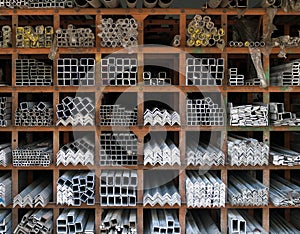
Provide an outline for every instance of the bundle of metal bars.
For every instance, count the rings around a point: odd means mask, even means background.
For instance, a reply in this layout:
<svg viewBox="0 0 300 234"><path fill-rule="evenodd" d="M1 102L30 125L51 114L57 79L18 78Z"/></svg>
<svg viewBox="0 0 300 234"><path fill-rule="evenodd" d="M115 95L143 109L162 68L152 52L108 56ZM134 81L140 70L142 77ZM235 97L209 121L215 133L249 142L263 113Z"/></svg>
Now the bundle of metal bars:
<svg viewBox="0 0 300 234"><path fill-rule="evenodd" d="M239 166L243 165L246 166L250 165L253 166L257 166L268 165L269 159L269 147L268 145L253 138L248 138L236 135L231 135L227 137L228 160L229 165L233 166L235 165Z"/></svg>
<svg viewBox="0 0 300 234"><path fill-rule="evenodd" d="M97 27L102 31L97 35L101 38L101 47L128 47L137 46L138 44L138 25L137 21L133 18L131 18L117 19L114 23L114 19L110 18L104 18L101 20L101 24Z"/></svg>
<svg viewBox="0 0 300 234"><path fill-rule="evenodd" d="M161 110L158 108L153 108L152 110L148 109L144 112L144 125L150 124L152 126L158 125L163 126L168 124L171 126L175 125L176 124L181 125L180 116L176 111L168 109L169 110L165 109Z"/></svg>
<svg viewBox="0 0 300 234"><path fill-rule="evenodd" d="M12 103L12 98L10 97L0 97L0 127L4 127L9 126L11 125Z"/></svg>
<svg viewBox="0 0 300 234"><path fill-rule="evenodd" d="M111 57L107 58L101 59L101 79L102 85L113 86L135 86L137 82L137 59L133 58L120 58Z"/></svg>
<svg viewBox="0 0 300 234"><path fill-rule="evenodd" d="M272 212L270 215L270 227L269 232L270 234L287 233L293 233L298 234L300 233L299 220L299 216L292 215L290 216L291 220L291 223L289 222L285 219L278 213L276 212ZM295 212L295 210L291 210L291 213Z"/></svg>
<svg viewBox="0 0 300 234"><path fill-rule="evenodd" d="M4 206L5 207L10 204L11 204L12 196L12 179L10 173L6 173L0 177L0 205ZM0 234L1 232L1 220L0 222Z"/></svg>
<svg viewBox="0 0 300 234"><path fill-rule="evenodd" d="M285 36L280 36L276 38L272 38L272 47L279 47L283 48L288 47L299 47L300 43L300 36L296 37L292 37L288 35L283 35Z"/></svg>
<svg viewBox="0 0 300 234"><path fill-rule="evenodd" d="M81 206L81 204L94 205L95 203L95 194L94 190L95 180L95 172L89 171L90 172L85 172L67 171L58 179L57 184L57 204L64 205Z"/></svg>
<svg viewBox="0 0 300 234"><path fill-rule="evenodd" d="M57 81L59 86L94 86L95 84L95 59L93 58L79 58L81 59L73 58L59 58L57 61Z"/></svg>
<svg viewBox="0 0 300 234"><path fill-rule="evenodd" d="M239 175L238 174L230 175L229 177L228 190L228 199L230 204L234 206L267 206L268 204L268 188L259 181L256 179L250 176L245 173L243 173Z"/></svg>
<svg viewBox="0 0 300 234"><path fill-rule="evenodd" d="M240 41L229 41L228 45L230 46L228 47L252 47L250 48L257 47L265 47L265 42L263 41L244 41L246 42Z"/></svg>
<svg viewBox="0 0 300 234"><path fill-rule="evenodd" d="M208 172L202 175L195 171L187 171L186 184L186 195L187 207L225 207L226 186L222 181L216 174L212 172Z"/></svg>
<svg viewBox="0 0 300 234"><path fill-rule="evenodd" d="M225 32L223 28L217 28L212 20L210 16L195 15L191 22L188 24L187 29L187 46L191 47L194 46L198 47L201 46L205 47L208 46L213 46L217 45L221 46L225 46L225 42L223 38L225 34Z"/></svg>
<svg viewBox="0 0 300 234"><path fill-rule="evenodd" d="M137 225L136 227L137 219L137 213L135 209L114 209L112 210L106 210L103 212L101 225L100 226L100 234L119 233L125 233L136 234L137 232Z"/></svg>
<svg viewBox="0 0 300 234"><path fill-rule="evenodd" d="M17 27L16 32L16 47L23 48L41 48L45 47L46 48L50 48L52 44L53 40L54 31L52 26L37 25L35 28L31 26L19 27Z"/></svg>
<svg viewBox="0 0 300 234"><path fill-rule="evenodd" d="M222 85L222 81L224 78L224 59L222 58L187 58L186 61L186 85L207 86L215 85L219 86Z"/></svg>
<svg viewBox="0 0 300 234"><path fill-rule="evenodd" d="M95 232L95 224L94 222L95 218L95 214L92 212L88 210L82 209L64 209L57 219L56 222L57 226L56 229L56 233L59 234L73 233L76 234L82 233L87 234L94 234Z"/></svg>
<svg viewBox="0 0 300 234"><path fill-rule="evenodd" d="M300 186L297 185L279 176L275 175L273 175L270 180L270 201L276 206L296 206L300 205Z"/></svg>
<svg viewBox="0 0 300 234"><path fill-rule="evenodd" d="M13 233L15 234L26 233L38 233L51 234L53 230L53 212L52 210L44 209L40 209L36 210L30 210L22 217L21 221L16 228Z"/></svg>
<svg viewBox="0 0 300 234"><path fill-rule="evenodd" d="M57 46L60 47L94 47L95 43L95 36L91 28L78 28L76 29L74 25L69 24L66 29L58 28L56 31L56 37Z"/></svg>
<svg viewBox="0 0 300 234"><path fill-rule="evenodd" d="M143 81L145 86L168 86L172 84L171 79L172 78L167 78L167 73L165 72L158 72L158 77L153 77L151 72L147 71L145 72L143 72Z"/></svg>
<svg viewBox="0 0 300 234"><path fill-rule="evenodd" d="M126 107L122 107L122 106L118 104L116 105L101 105L100 108L100 125L105 126L132 126L137 124L137 109L136 107L132 109L126 109Z"/></svg>
<svg viewBox="0 0 300 234"><path fill-rule="evenodd" d="M5 144L0 144L0 165L4 166L5 167L9 165L7 164L11 164L12 160L12 156L11 158L12 152L12 148L10 143L3 143Z"/></svg>
<svg viewBox="0 0 300 234"><path fill-rule="evenodd" d="M11 211L9 210L0 210L0 234L11 234L12 232L12 224Z"/></svg>
<svg viewBox="0 0 300 234"><path fill-rule="evenodd" d="M229 121L230 126L268 126L268 105L267 105L260 103L251 105L251 104L247 105L233 106L233 103L228 103Z"/></svg>
<svg viewBox="0 0 300 234"><path fill-rule="evenodd" d="M146 180L144 184L145 186L143 200L143 204L144 206L148 205L153 206L158 205L163 206L167 205L172 206L177 205L181 206L181 199L180 194L177 187L175 185L174 181L172 181L166 184L160 185L161 183L161 178L155 177L154 177L150 179L152 180Z"/></svg>
<svg viewBox="0 0 300 234"><path fill-rule="evenodd" d="M290 149L276 145L272 144L270 150L270 162L271 162L275 165L280 165L289 166L300 165L300 153Z"/></svg>
<svg viewBox="0 0 300 234"><path fill-rule="evenodd" d="M186 215L186 233L208 233L221 234L220 230L219 229L212 218L208 211L195 212L189 211L188 211Z"/></svg>
<svg viewBox="0 0 300 234"><path fill-rule="evenodd" d="M228 210L228 234L245 233L256 233L267 234L267 233L263 228L259 222L253 217L249 215L246 211L242 210L235 210L232 209Z"/></svg>
<svg viewBox="0 0 300 234"><path fill-rule="evenodd" d="M300 59L298 59L284 64L271 67L270 76L270 85L279 86L289 86L293 85L298 86L300 85Z"/></svg>
<svg viewBox="0 0 300 234"><path fill-rule="evenodd" d="M23 190L19 194L14 197L13 202L13 207L19 206L20 207L25 208L26 206L30 206L31 208L40 206L45 207L49 202L52 198L52 180L51 182L40 179L39 179L34 181L34 182L30 184Z"/></svg>
<svg viewBox="0 0 300 234"><path fill-rule="evenodd" d="M16 109L15 116L15 126L51 126L53 123L53 110L52 103L50 102L38 102L40 103L32 102L20 102L20 107Z"/></svg>
<svg viewBox="0 0 300 234"><path fill-rule="evenodd" d="M187 141L186 159L187 165L199 166L203 166L207 165L208 166L215 166L224 165L225 163L225 155L223 151L217 147L213 145L206 142L197 142L194 140L191 140Z"/></svg>
<svg viewBox="0 0 300 234"><path fill-rule="evenodd" d="M63 98L61 103L57 105L56 104L57 111L56 116L57 114L58 121L56 125L60 125L67 126L69 125L74 126L89 126L87 125L93 126L95 122L95 116L94 111L95 107L93 101L88 97L77 97L73 98L73 97L68 96L64 98Z"/></svg>
<svg viewBox="0 0 300 234"><path fill-rule="evenodd" d="M284 103L280 103L272 102L269 104L270 112L270 118L271 124L272 124L276 126L293 126L300 125L300 118L297 118L296 114L294 113L285 111Z"/></svg>
<svg viewBox="0 0 300 234"><path fill-rule="evenodd" d="M137 152L138 143L138 139L133 133L119 132L109 133L111 132L106 132L100 134L100 165L137 165L138 151Z"/></svg>
<svg viewBox="0 0 300 234"><path fill-rule="evenodd" d="M158 209L151 209L146 215L145 219L144 232L145 233L160 233L177 234L181 233L181 228L179 222L178 215L176 210Z"/></svg>
<svg viewBox="0 0 300 234"><path fill-rule="evenodd" d="M56 165L58 165L62 164L65 166L71 164L74 166L79 165L77 164L87 165L89 164L94 165L94 143L87 137L81 137L83 138L76 139L76 140L61 147L59 151L57 152L56 157Z"/></svg>
<svg viewBox="0 0 300 234"><path fill-rule="evenodd" d="M100 181L100 202L102 206L135 206L137 198L136 199L137 181L137 172L132 170L119 170L115 171L111 170L105 170L101 172Z"/></svg>
<svg viewBox="0 0 300 234"><path fill-rule="evenodd" d="M11 26L7 25L3 25L5 26L2 26L0 33L0 48L7 48L12 46L12 33ZM0 0L0 8L1 6L1 0ZM5 0L2 0L3 1Z"/></svg>
<svg viewBox="0 0 300 234"><path fill-rule="evenodd" d="M53 148L52 144L53 143L48 140L43 140L39 141L36 141L32 143L20 145L15 149L12 152L13 160L13 166L21 167L36 166L42 166L46 167L50 165L52 163L53 155Z"/></svg>
<svg viewBox="0 0 300 234"><path fill-rule="evenodd" d="M180 149L176 146L172 140L168 139L159 138L157 139L152 139L144 144L144 165L145 165L149 164L153 166L156 165L164 165L168 164L172 166L176 164L181 166L180 157Z"/></svg>
<svg viewBox="0 0 300 234"><path fill-rule="evenodd" d="M186 100L186 113L187 125L192 126L200 125L201 126L224 126L225 120L224 111L225 113L224 108L220 107L219 108L219 104L213 102L211 98L207 97L203 99L190 99Z"/></svg>
<svg viewBox="0 0 300 234"><path fill-rule="evenodd" d="M40 61L33 59L16 59L16 86L50 86L53 84L52 67L51 65L48 65L41 61Z"/></svg>

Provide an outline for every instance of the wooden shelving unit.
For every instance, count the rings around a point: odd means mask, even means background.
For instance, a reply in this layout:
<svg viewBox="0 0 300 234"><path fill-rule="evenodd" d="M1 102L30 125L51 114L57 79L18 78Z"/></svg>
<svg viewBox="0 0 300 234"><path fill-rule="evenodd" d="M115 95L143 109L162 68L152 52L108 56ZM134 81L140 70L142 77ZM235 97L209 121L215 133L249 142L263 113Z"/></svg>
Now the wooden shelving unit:
<svg viewBox="0 0 300 234"><path fill-rule="evenodd" d="M249 50L245 48L232 48L226 47L223 51L217 48L194 48L185 47L187 16L196 14L220 16L222 26L227 32L228 24L228 17L240 14L237 9L207 9L203 11L199 9L76 9L0 9L0 16L9 16L12 20L4 23L12 25L13 37L13 48L0 48L0 59L6 59L11 61L11 72L12 76L7 78L11 80L11 86L0 87L0 94L11 95L13 99L12 108L14 113L18 105L18 96L23 93L47 93L52 95L53 107L56 114L56 106L59 102L60 94L65 93L87 92L93 94L96 99L103 93L122 92L133 92L137 94L138 108L138 125L129 128L138 137L138 166L99 166L99 148L97 144L101 131L110 131L112 127L99 127L99 108L102 99L95 100L96 108L96 126L78 127L21 127L11 126L0 129L0 143L3 132L11 133L11 141L13 149L17 148L19 133L34 132L51 132L53 136L53 151L55 156L61 144L59 135L65 132L80 131L94 132L95 138L95 166L55 166L55 163L48 167L25 167L19 168L11 166L5 167L0 167L0 171L11 171L13 182L12 197L16 196L19 192L19 171L25 171L30 175L38 171L50 171L53 176L53 201L44 208L52 208L56 220L62 208L67 208L67 206L56 205L56 182L63 170L93 170L96 174L96 181L95 192L96 204L92 206L83 205L77 209L87 208L95 211L95 221L96 233L101 233L99 228L102 209L127 208L125 207L100 207L99 190L101 170L114 169L128 169L137 170L138 176L137 206L130 208L137 209L137 217L138 233L143 234L143 215L145 209L160 208L174 209L178 210L182 233L185 233L185 217L187 210L185 192L185 170L205 170L209 169L218 171L223 182L227 185L227 175L230 170L260 170L262 174L262 182L269 187L271 171L283 170L286 178L290 178L290 170L300 170L300 166L290 167L273 165L257 167L238 167L234 166L202 167L185 166L185 139L187 132L196 131L217 131L222 133L224 138L223 151L227 152L226 139L228 131L260 131L265 142L270 143L270 133L275 132L285 132L285 146L289 145L290 131L300 132L300 127L277 127L273 126L261 128L241 127L203 127L187 126L185 120L185 103L186 93L199 92L217 92L223 97L226 107L228 95L232 93L262 93L264 103L270 103L270 95L277 93L284 93L286 106L288 104L291 93L300 93L300 87L228 87L226 77L222 86L210 87L205 86L193 87L185 85L185 64L186 54L217 54L227 62L229 54L248 54ZM123 16L132 16L138 21L139 41L140 46L144 44L144 28L148 24L145 20L148 16L165 15L175 15L179 16L178 26L181 37L181 46L177 48L163 47L150 47L146 45L133 51L141 65L146 54L163 54L174 55L178 56L179 72L179 85L168 87L147 87L142 85L142 78L143 67L138 67L138 86L129 87L100 87L100 75L98 73L95 87L63 87L57 85L56 68L56 60L61 56L87 54L95 58L98 63L105 54L120 53L127 53L128 50L121 48L100 48L100 38L96 36L96 48L59 48L53 63L54 85L50 87L19 87L15 86L16 75L15 60L21 56L26 55L34 56L40 54L47 55L51 49L43 48L15 48L15 34L19 21L20 16L42 17L43 15L52 16L54 22L46 22L56 29L62 25L61 16L80 16L89 15L94 17L93 25L99 25L102 17L114 15ZM143 191L143 175L145 170L153 169L152 167L143 165L143 147L144 137L151 131L174 131L179 133L179 145L182 153L181 158L182 166L167 167L153 167L158 170L177 170L179 175L179 189L181 194L182 206L151 207L142 205ZM166 127L151 127L143 126L144 95L151 92L170 93L177 93L179 100L177 104L181 116L182 126ZM269 228L269 217L271 209L278 208L271 204L266 207L234 207L228 204L223 208L217 208L220 212L220 217L214 215L222 233L227 233L227 210L234 208L243 208L251 210L260 209L262 213L262 224L267 232ZM247 15L261 17L263 30L265 30L268 15L265 9L248 9L242 14ZM12 211L13 229L15 229L20 219L19 214L19 208L8 207ZM270 59L268 55L263 55L263 63L267 78L269 76ZM286 50L288 54L300 54L300 48L291 48ZM298 12L287 13L278 10L277 16L289 15L300 16ZM284 207L287 219L291 207ZM273 48L271 54L279 53L279 48ZM128 128L118 127L113 127L114 130L123 130ZM99 31L98 27L94 27L95 36ZM38 24L38 23L30 20L26 23ZM54 124L58 120L54 114ZM76 24L81 25L77 20ZM14 123L14 116L11 122Z"/></svg>

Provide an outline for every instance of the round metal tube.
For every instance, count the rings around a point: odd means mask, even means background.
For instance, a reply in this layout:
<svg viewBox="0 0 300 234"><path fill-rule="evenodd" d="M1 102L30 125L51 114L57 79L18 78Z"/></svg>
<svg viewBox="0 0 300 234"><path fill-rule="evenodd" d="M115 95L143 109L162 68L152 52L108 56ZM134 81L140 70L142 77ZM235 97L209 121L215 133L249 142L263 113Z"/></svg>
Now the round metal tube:
<svg viewBox="0 0 300 234"><path fill-rule="evenodd" d="M126 0L126 1L128 8L135 8L137 3L137 0Z"/></svg>
<svg viewBox="0 0 300 234"><path fill-rule="evenodd" d="M229 44L230 47L234 47L234 41L230 41Z"/></svg>
<svg viewBox="0 0 300 234"><path fill-rule="evenodd" d="M206 23L206 28L210 30L210 29L214 28L214 23L211 21L210 21Z"/></svg>
<svg viewBox="0 0 300 234"><path fill-rule="evenodd" d="M101 7L101 3L100 0L86 0L92 7L97 8Z"/></svg>
<svg viewBox="0 0 300 234"><path fill-rule="evenodd" d="M216 41L212 38L208 40L208 45L210 46L214 46L216 43Z"/></svg>
<svg viewBox="0 0 300 234"><path fill-rule="evenodd" d="M103 0L103 5L104 3L105 7L110 8L116 8L119 4L119 0Z"/></svg>
<svg viewBox="0 0 300 234"><path fill-rule="evenodd" d="M236 41L234 41L234 47L238 47L238 42Z"/></svg>
<svg viewBox="0 0 300 234"><path fill-rule="evenodd" d="M187 46L191 47L195 44L195 40L191 38L190 37L187 41Z"/></svg>
<svg viewBox="0 0 300 234"><path fill-rule="evenodd" d="M260 42L260 47L265 47L265 42L263 41Z"/></svg>
<svg viewBox="0 0 300 234"><path fill-rule="evenodd" d="M282 3L282 0L275 0L275 3L272 5L275 7L281 7Z"/></svg>
<svg viewBox="0 0 300 234"><path fill-rule="evenodd" d="M255 42L251 41L249 45L249 47L254 47L255 46Z"/></svg>
<svg viewBox="0 0 300 234"><path fill-rule="evenodd" d="M86 0L74 0L74 1L76 5L77 6L82 8L90 6L89 5Z"/></svg>
<svg viewBox="0 0 300 234"><path fill-rule="evenodd" d="M243 42L239 41L241 42L238 42L238 47L243 47L244 43L243 45Z"/></svg>
<svg viewBox="0 0 300 234"><path fill-rule="evenodd" d="M260 47L260 42L255 42L254 45L256 47Z"/></svg>
<svg viewBox="0 0 300 234"><path fill-rule="evenodd" d="M209 16L204 16L202 20L207 23L211 21L211 17Z"/></svg>
<svg viewBox="0 0 300 234"><path fill-rule="evenodd" d="M173 0L159 0L158 3L158 5L162 8L166 8L170 7L170 6L173 2Z"/></svg>
<svg viewBox="0 0 300 234"><path fill-rule="evenodd" d="M153 8L157 5L158 1L159 0L144 0L144 6L147 8Z"/></svg>

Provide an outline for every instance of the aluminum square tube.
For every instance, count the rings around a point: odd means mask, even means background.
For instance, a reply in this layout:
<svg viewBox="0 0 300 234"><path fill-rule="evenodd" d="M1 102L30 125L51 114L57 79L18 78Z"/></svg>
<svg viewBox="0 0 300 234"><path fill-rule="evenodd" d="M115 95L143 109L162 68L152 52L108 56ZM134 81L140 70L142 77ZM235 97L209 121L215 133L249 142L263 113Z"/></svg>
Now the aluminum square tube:
<svg viewBox="0 0 300 234"><path fill-rule="evenodd" d="M220 178L218 178L216 174L212 172L208 172L203 175L200 174L195 171L186 171L186 193L187 207L225 207L226 186L225 185Z"/></svg>
<svg viewBox="0 0 300 234"><path fill-rule="evenodd" d="M120 105L101 105L100 108L100 125L105 126L132 126L137 124L137 108L132 109L134 110L124 108Z"/></svg>
<svg viewBox="0 0 300 234"><path fill-rule="evenodd" d="M214 222L211 216L208 211L202 211L195 213L197 212L188 211L186 215L186 233L212 233L221 234L220 230Z"/></svg>
<svg viewBox="0 0 300 234"><path fill-rule="evenodd" d="M101 174L100 179L100 202L102 206L135 206L136 204L137 177L137 172L132 170L118 170L114 171L112 170L108 171L104 170Z"/></svg>
<svg viewBox="0 0 300 234"><path fill-rule="evenodd" d="M95 172L66 172L58 179L57 184L57 204L66 205L79 206L83 203L90 205L94 205L95 203L94 191L95 179Z"/></svg>
<svg viewBox="0 0 300 234"><path fill-rule="evenodd" d="M100 134L100 165L137 165L137 159L138 155L137 150L138 141L136 136L132 133L115 132L113 133L108 132Z"/></svg>
<svg viewBox="0 0 300 234"><path fill-rule="evenodd" d="M167 78L166 72L160 72L158 73L158 77L152 77L152 76L151 72L143 72L143 77L144 85L147 86L168 86L172 84L171 78Z"/></svg>
<svg viewBox="0 0 300 234"><path fill-rule="evenodd" d="M278 103L272 102L269 104L270 112L270 120L272 125L279 126L296 126L300 125L300 118L297 118L296 114L294 113L285 111L284 103Z"/></svg>
<svg viewBox="0 0 300 234"><path fill-rule="evenodd" d="M118 19L115 21L111 18L103 18L100 25L97 25L101 32L97 35L101 38L101 47L125 47L123 48L137 46L138 44L138 26L137 21L133 18L126 18L122 19L122 18Z"/></svg>
<svg viewBox="0 0 300 234"><path fill-rule="evenodd" d="M0 97L0 127L6 127L10 125L11 125L12 105L12 98L10 97Z"/></svg>
<svg viewBox="0 0 300 234"><path fill-rule="evenodd" d="M300 85L299 81L300 71L300 65L299 67L300 60L298 59L285 64L275 66L271 68L270 77L270 84L276 86L298 86Z"/></svg>
<svg viewBox="0 0 300 234"><path fill-rule="evenodd" d="M268 145L253 138L247 138L236 135L231 134L227 139L227 147L228 151L227 152L229 165L234 166L234 165L241 166L241 165L248 166L246 165L257 166L268 165L269 159L269 147Z"/></svg>

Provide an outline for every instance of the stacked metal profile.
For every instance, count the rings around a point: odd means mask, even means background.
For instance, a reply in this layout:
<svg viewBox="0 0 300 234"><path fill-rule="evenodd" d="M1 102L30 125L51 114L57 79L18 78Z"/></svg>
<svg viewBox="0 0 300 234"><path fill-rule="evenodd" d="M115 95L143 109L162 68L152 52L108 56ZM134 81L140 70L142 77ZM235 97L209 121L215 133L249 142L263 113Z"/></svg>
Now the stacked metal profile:
<svg viewBox="0 0 300 234"><path fill-rule="evenodd" d="M36 210L30 210L22 217L21 221L16 228L13 233L15 234L28 233L40 233L51 234L53 230L53 214L52 210L44 209L40 209Z"/></svg>
<svg viewBox="0 0 300 234"><path fill-rule="evenodd" d="M277 86L293 86L291 85L299 86L300 84L300 59L297 59L285 64L279 65L272 67L271 66L270 79L270 85Z"/></svg>
<svg viewBox="0 0 300 234"><path fill-rule="evenodd" d="M56 229L56 233L59 234L73 233L76 234L82 233L87 234L94 234L95 232L95 225L94 221L95 219L95 215L94 213L87 210L81 209L64 209L57 219L56 222L57 226Z"/></svg>
<svg viewBox="0 0 300 234"><path fill-rule="evenodd" d="M248 138L240 136L235 135L231 135L227 137L228 161L229 165L233 166L235 165L239 166L243 165L246 166L250 165L253 166L257 166L268 165L269 159L269 147L268 145L253 138Z"/></svg>
<svg viewBox="0 0 300 234"><path fill-rule="evenodd" d="M59 58L57 61L57 81L59 86L94 86L95 84L95 59L93 58L79 58L81 59L73 58Z"/></svg>
<svg viewBox="0 0 300 234"><path fill-rule="evenodd" d="M19 27L17 27L16 32L16 47L23 48L44 48L42 47L50 48L52 44L53 40L54 31L52 26L37 25L35 28L31 26Z"/></svg>
<svg viewBox="0 0 300 234"><path fill-rule="evenodd" d="M152 126L158 125L163 126L168 124L171 126L175 125L176 124L181 125L180 116L177 112L169 109L168 110L166 109L161 110L158 108L153 108L152 110L148 109L144 112L144 125L150 124Z"/></svg>
<svg viewBox="0 0 300 234"><path fill-rule="evenodd" d="M93 126L95 122L95 116L94 111L95 107L93 101L88 97L77 97L73 98L73 97L68 96L64 98L63 98L61 103L56 105L57 111L56 116L57 114L58 121L56 125L60 125L67 126L69 125L74 126L89 126L87 125Z"/></svg>
<svg viewBox="0 0 300 234"><path fill-rule="evenodd" d="M42 166L46 167L50 165L52 163L53 155L53 149L52 142L51 142L47 140L40 140L42 141L38 141L28 144L19 145L17 148L12 151L13 162L13 166L23 167L34 166Z"/></svg>
<svg viewBox="0 0 300 234"><path fill-rule="evenodd" d="M58 28L56 31L56 36L57 46L60 47L94 47L95 43L95 36L93 32L90 28L77 28L76 29L74 25L69 24L66 29Z"/></svg>
<svg viewBox="0 0 300 234"><path fill-rule="evenodd" d="M270 234L287 233L300 233L299 220L299 212L297 217L297 215L292 215L295 210L291 210L291 214L290 219L291 219L291 223L289 222L285 219L278 213L276 212L272 212L269 219L270 221L270 227L269 232Z"/></svg>
<svg viewBox="0 0 300 234"><path fill-rule="evenodd" d="M188 207L225 207L226 186L225 185L220 178L218 178L216 174L212 172L208 172L202 175L195 171L187 171L186 184L186 199Z"/></svg>
<svg viewBox="0 0 300 234"><path fill-rule="evenodd" d="M89 164L94 165L94 143L87 137L81 137L83 138L76 139L76 140L61 147L59 151L57 152L56 157L56 165L58 165L62 164L65 166L71 164L74 166L79 165L77 164L87 165Z"/></svg>
<svg viewBox="0 0 300 234"><path fill-rule="evenodd" d="M220 230L219 229L213 220L211 216L208 211L194 212L188 211L186 215L186 233L208 233L221 234Z"/></svg>
<svg viewBox="0 0 300 234"><path fill-rule="evenodd" d="M225 32L223 28L217 28L212 20L210 16L195 15L191 22L188 24L187 31L187 46L191 47L194 46L198 47L201 46L205 47L208 46L216 46L214 45L221 46L221 47L225 46L225 42L223 38L225 34Z"/></svg>
<svg viewBox="0 0 300 234"><path fill-rule="evenodd" d="M101 24L97 27L102 31L97 35L101 38L101 47L128 47L137 46L138 44L138 25L137 21L133 18L131 18L117 19L114 23L114 19L110 18L104 18L101 20Z"/></svg>
<svg viewBox="0 0 300 234"><path fill-rule="evenodd" d="M95 205L95 193L94 189L95 181L95 172L89 171L90 172L85 172L67 171L58 179L57 184L57 204L64 205L81 206L82 202L88 205Z"/></svg>
<svg viewBox="0 0 300 234"><path fill-rule="evenodd" d="M289 181L277 175L273 175L270 180L270 201L276 206L296 206L300 205L300 186Z"/></svg>
<svg viewBox="0 0 300 234"><path fill-rule="evenodd" d="M4 127L12 125L11 124L11 120L12 116L11 117L12 111L12 98L10 97L0 97L0 127Z"/></svg>
<svg viewBox="0 0 300 234"><path fill-rule="evenodd" d="M172 210L162 209L151 209L146 215L145 223L144 228L144 233L160 233L177 234L181 233L181 228L179 222L177 211L173 209Z"/></svg>
<svg viewBox="0 0 300 234"><path fill-rule="evenodd" d="M11 26L7 25L3 25L5 26L2 26L2 28L0 32L0 48L7 48L12 46L12 33ZM1 6L1 1L0 4Z"/></svg>
<svg viewBox="0 0 300 234"><path fill-rule="evenodd" d="M228 45L230 46L228 47L250 47L252 48L257 47L255 48L261 47L265 47L265 42L263 41L244 41L246 42L240 41L229 41Z"/></svg>
<svg viewBox="0 0 300 234"><path fill-rule="evenodd" d="M100 125L105 126L133 126L137 124L137 109L136 107L132 109L126 109L126 107L122 107L121 105L101 105L100 108Z"/></svg>
<svg viewBox="0 0 300 234"><path fill-rule="evenodd" d="M107 171L105 170L101 172L100 181L100 202L102 206L136 206L137 199L136 195L137 185L137 172L132 170L117 170L115 171L111 170Z"/></svg>
<svg viewBox="0 0 300 234"><path fill-rule="evenodd" d="M102 234L117 233L125 233L136 234L137 232L137 211L134 209L114 209L112 210L106 210L103 212L101 225L100 226L100 233Z"/></svg>
<svg viewBox="0 0 300 234"><path fill-rule="evenodd" d="M38 102L40 103L32 102L20 102L20 107L16 109L15 116L15 126L51 126L53 123L53 110L52 103L48 102Z"/></svg>
<svg viewBox="0 0 300 234"><path fill-rule="evenodd" d="M11 234L12 232L12 224L11 211L9 210L0 210L0 234Z"/></svg>
<svg viewBox="0 0 300 234"><path fill-rule="evenodd" d="M247 105L233 106L233 103L228 103L229 118L229 122L230 126L268 126L268 105L262 104L260 103L251 105Z"/></svg>
<svg viewBox="0 0 300 234"><path fill-rule="evenodd" d="M229 68L228 72L229 74L229 85L232 86L244 86L244 75L238 74L238 68Z"/></svg>
<svg viewBox="0 0 300 234"><path fill-rule="evenodd" d="M228 210L228 234L247 233L256 233L267 234L267 233L256 219L248 214L247 211L241 210L235 210L232 209Z"/></svg>
<svg viewBox="0 0 300 234"><path fill-rule="evenodd" d="M158 77L153 77L151 72L147 71L145 72L143 72L143 81L145 86L168 86L172 84L171 79L172 78L167 78L167 73L165 72L158 72Z"/></svg>
<svg viewBox="0 0 300 234"><path fill-rule="evenodd" d="M133 133L119 132L112 132L114 133L106 132L100 134L100 165L137 165L138 151L137 152L138 141L137 137Z"/></svg>
<svg viewBox="0 0 300 234"><path fill-rule="evenodd" d="M300 152L295 151L287 148L276 145L272 144L274 145L271 145L270 154L270 162L271 162L275 165L280 165L289 166L300 165Z"/></svg>
<svg viewBox="0 0 300 234"><path fill-rule="evenodd" d="M224 126L225 120L224 111L225 113L224 108L219 107L219 105L220 104L214 103L210 97L207 97L203 99L190 99L186 100L186 113L187 125L192 126L200 125L201 126Z"/></svg>
<svg viewBox="0 0 300 234"><path fill-rule="evenodd" d="M187 165L200 166L214 166L225 165L225 155L223 151L217 147L213 145L206 142L197 142L194 140L191 140L187 141L186 159Z"/></svg>
<svg viewBox="0 0 300 234"><path fill-rule="evenodd" d="M45 64L44 62L33 59L16 59L16 86L51 86L53 83L52 66L50 65Z"/></svg>
<svg viewBox="0 0 300 234"><path fill-rule="evenodd" d="M40 206L44 207L49 203L52 198L52 180L51 182L40 179L39 179L34 181L34 182L30 184L23 190L17 195L14 197L13 202L13 207L19 206L20 207L25 208L26 206L30 206L31 208Z"/></svg>
<svg viewBox="0 0 300 234"><path fill-rule="evenodd" d="M0 205L4 206L5 207L10 204L11 204L12 196L12 179L10 173L6 173L0 177ZM0 234L1 232L1 220L0 222Z"/></svg>
<svg viewBox="0 0 300 234"><path fill-rule="evenodd" d="M149 205L152 206L158 205L163 206L167 205L172 206L176 205L180 206L181 204L181 199L180 194L177 187L176 186L174 181L164 184L160 183L162 178L158 177L153 177L143 182L145 183L144 184L143 206Z"/></svg>
<svg viewBox="0 0 300 234"><path fill-rule="evenodd" d="M144 144L144 165L150 164L151 166L160 165L162 166L168 164L172 166L176 164L181 166L180 157L180 150L174 143L171 139L168 139L159 138L155 139L152 139Z"/></svg>
<svg viewBox="0 0 300 234"><path fill-rule="evenodd" d="M268 197L269 193L268 188L256 179L251 176L250 176L245 173L241 173L243 174L239 174L230 175L229 177L228 190L228 199L230 204L234 206L267 206L268 204Z"/></svg>
<svg viewBox="0 0 300 234"><path fill-rule="evenodd" d="M299 116L298 119L295 113L285 111L284 103L280 103L272 102L268 105L270 106L270 118L271 124L272 124L276 126L293 126L300 125L300 120Z"/></svg>
<svg viewBox="0 0 300 234"><path fill-rule="evenodd" d="M5 167L9 165L7 164L11 164L12 160L12 156L11 158L12 152L12 148L10 143L3 143L5 144L0 144L0 165L4 166Z"/></svg>
<svg viewBox="0 0 300 234"><path fill-rule="evenodd" d="M186 61L186 85L214 86L217 85L219 86L222 85L222 81L224 78L224 59L222 58L187 58Z"/></svg>
<svg viewBox="0 0 300 234"><path fill-rule="evenodd" d="M101 79L102 85L113 86L135 86L137 82L137 59L133 58L120 58L111 57L107 58L101 59Z"/></svg>
<svg viewBox="0 0 300 234"><path fill-rule="evenodd" d="M63 8L67 7L71 8L74 7L74 0L41 0L43 1L37 0L0 0L0 9L1 7L14 8Z"/></svg>

